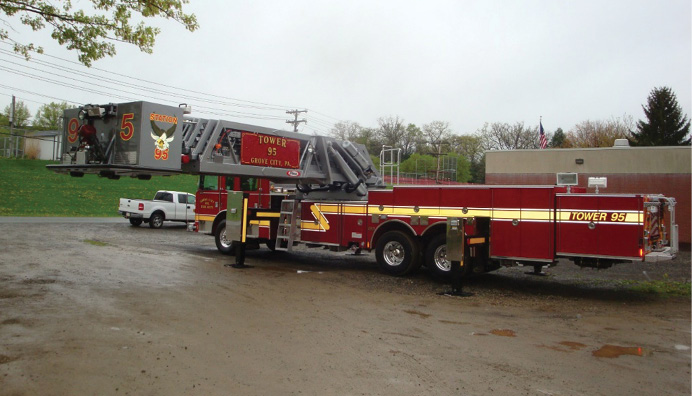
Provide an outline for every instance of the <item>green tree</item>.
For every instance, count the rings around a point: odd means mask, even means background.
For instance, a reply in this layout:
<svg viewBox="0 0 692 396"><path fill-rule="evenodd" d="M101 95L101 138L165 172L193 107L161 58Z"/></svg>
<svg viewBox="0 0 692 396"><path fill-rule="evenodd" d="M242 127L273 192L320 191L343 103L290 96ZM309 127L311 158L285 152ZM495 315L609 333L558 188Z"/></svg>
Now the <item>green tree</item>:
<svg viewBox="0 0 692 396"><path fill-rule="evenodd" d="M422 135L421 129L414 124L410 123L406 128L402 143L402 159L406 159L415 152L417 147L420 142Z"/></svg>
<svg viewBox="0 0 692 396"><path fill-rule="evenodd" d="M637 123L637 132L632 132L629 140L633 145L640 146L673 146L690 145L692 139L688 137L690 129L690 120L684 115L671 88L667 87L662 87L653 89L648 97L646 105L642 105L646 117L646 121L640 119Z"/></svg>
<svg viewBox="0 0 692 396"><path fill-rule="evenodd" d="M441 157L443 153L447 152L447 150L443 150L443 146L449 147L449 139L453 136L448 122L440 121L434 121L424 125L422 129L426 143L430 149L431 153L437 156L437 163L436 180L440 180L441 162Z"/></svg>
<svg viewBox="0 0 692 396"><path fill-rule="evenodd" d="M422 154L418 153L414 153L407 159L403 161L400 165L400 171L404 173L414 173L419 175L424 174L434 176L437 166L437 160L434 156L430 155Z"/></svg>
<svg viewBox="0 0 692 396"><path fill-rule="evenodd" d="M382 148L382 142L377 138L377 134L375 129L371 128L361 128L359 132L358 136L354 141L361 144L365 145L367 150L370 154L375 156L379 156Z"/></svg>
<svg viewBox="0 0 692 396"><path fill-rule="evenodd" d="M184 13L182 7L190 0L89 0L92 4L92 9L85 11L78 8L82 5L73 6L71 1L61 1L56 5L49 0L1 0L0 11L9 17L17 17L21 23L36 31L44 29L48 25L52 28L51 37L68 49L78 51L78 60L89 67L93 61L116 54L114 42L123 42L135 45L144 53L151 53L157 36L160 32L159 28L146 25L142 20L138 23L133 22L133 13L138 15L134 18L160 18L173 20L181 24L189 31L195 31L198 27L196 15ZM0 29L0 39L4 40L9 39L14 42L14 50L28 58L31 51L43 52L42 48L30 43L22 43L12 38L8 30Z"/></svg>
<svg viewBox="0 0 692 396"><path fill-rule="evenodd" d="M453 159L452 163L456 164L455 172L456 174L456 181L464 183L471 181L471 165L469 160L463 155L459 153L448 153L447 156L449 159ZM447 163L447 160L442 162Z"/></svg>
<svg viewBox="0 0 692 396"><path fill-rule="evenodd" d="M450 151L463 155L469 161L469 168L470 178L462 181L469 181L473 183L483 183L485 174L483 143L482 138L476 135L459 135L451 137L450 141Z"/></svg>
<svg viewBox="0 0 692 396"><path fill-rule="evenodd" d="M566 136L562 129L563 128L557 128L557 129L551 138L549 145L550 148L562 148L565 143L566 139Z"/></svg>
<svg viewBox="0 0 692 396"><path fill-rule="evenodd" d="M23 128L29 126L29 120L31 117L30 111L23 101L15 101L15 111L14 115L13 126L17 128ZM11 115L11 105L7 105L3 112L5 116L9 119Z"/></svg>
<svg viewBox="0 0 692 396"><path fill-rule="evenodd" d="M37 129L42 130L56 130L61 129L62 125L61 120L63 115L63 111L71 107L68 103L64 102L59 103L51 102L51 103L42 105L38 110L34 118L33 126Z"/></svg>

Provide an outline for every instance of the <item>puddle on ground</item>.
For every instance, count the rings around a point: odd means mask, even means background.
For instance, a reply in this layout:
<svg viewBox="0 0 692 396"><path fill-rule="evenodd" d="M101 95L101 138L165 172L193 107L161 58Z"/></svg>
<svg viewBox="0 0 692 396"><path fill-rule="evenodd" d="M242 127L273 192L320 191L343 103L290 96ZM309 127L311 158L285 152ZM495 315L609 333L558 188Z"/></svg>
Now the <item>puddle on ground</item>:
<svg viewBox="0 0 692 396"><path fill-rule="evenodd" d="M427 318L431 316L432 315L428 314L415 310L404 310L404 312L413 315L417 315L421 317L422 318Z"/></svg>
<svg viewBox="0 0 692 396"><path fill-rule="evenodd" d="M559 344L567 347L571 350L580 350L585 347L586 347L586 345L581 343L568 341L561 341L563 342L559 342Z"/></svg>
<svg viewBox="0 0 692 396"><path fill-rule="evenodd" d="M417 338L415 339L421 338L421 337L409 334L400 333L396 332L384 332L384 334L387 334L400 336L412 338Z"/></svg>
<svg viewBox="0 0 692 396"><path fill-rule="evenodd" d="M446 320L439 320L439 322L446 324L463 325L471 324L468 322L462 322Z"/></svg>
<svg viewBox="0 0 692 396"><path fill-rule="evenodd" d="M18 359L18 357L13 357L0 354L0 364L5 364L13 361Z"/></svg>
<svg viewBox="0 0 692 396"><path fill-rule="evenodd" d="M264 270L273 272L288 273L295 273L296 271L295 269L286 267L276 266L262 266L260 267L256 267L262 270Z"/></svg>
<svg viewBox="0 0 692 396"><path fill-rule="evenodd" d="M490 331L491 334L499 336L510 337L516 337L516 333L512 330L508 329L495 329Z"/></svg>
<svg viewBox="0 0 692 396"><path fill-rule="evenodd" d="M56 279L49 279L33 278L23 279L22 282L24 284L51 284L56 283Z"/></svg>
<svg viewBox="0 0 692 396"><path fill-rule="evenodd" d="M643 348L639 347L626 347L611 345L605 345L599 349L592 352L592 355L596 357L611 358L617 358L623 355L643 356L647 356L651 354L651 352Z"/></svg>
<svg viewBox="0 0 692 396"><path fill-rule="evenodd" d="M559 346L549 345L536 345L539 347L548 349L560 352L567 353L580 350L586 347L586 345L581 343L569 341L558 342Z"/></svg>

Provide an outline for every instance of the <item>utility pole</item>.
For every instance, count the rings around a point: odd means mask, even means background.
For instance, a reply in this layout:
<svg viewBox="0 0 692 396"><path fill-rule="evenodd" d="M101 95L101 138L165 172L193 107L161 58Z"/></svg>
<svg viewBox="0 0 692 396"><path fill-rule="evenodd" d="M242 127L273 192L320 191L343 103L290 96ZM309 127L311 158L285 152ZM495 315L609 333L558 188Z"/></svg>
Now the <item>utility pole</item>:
<svg viewBox="0 0 692 396"><path fill-rule="evenodd" d="M295 109L297 110L289 110L285 112L288 114L293 114L294 116L294 120L287 120L286 123L293 124L294 128L294 132L297 132L298 126L299 123L303 122L307 123L307 119L298 120L298 117L299 113L307 113L307 109L305 110L301 110Z"/></svg>
<svg viewBox="0 0 692 396"><path fill-rule="evenodd" d="M15 97L16 96L12 95L12 102L10 112L9 122L10 126L10 137L9 135L10 143L10 153L12 150L12 142L13 132L15 113ZM16 139L15 148L15 153L14 154L17 158L18 139ZM9 157L11 154L7 156Z"/></svg>

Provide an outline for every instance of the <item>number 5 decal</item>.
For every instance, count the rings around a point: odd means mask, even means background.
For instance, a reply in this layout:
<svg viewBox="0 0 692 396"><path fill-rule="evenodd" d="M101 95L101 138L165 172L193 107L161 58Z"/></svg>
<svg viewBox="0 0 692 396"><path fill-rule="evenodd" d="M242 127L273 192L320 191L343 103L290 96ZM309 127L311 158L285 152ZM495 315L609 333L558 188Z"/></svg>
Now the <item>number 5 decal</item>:
<svg viewBox="0 0 692 396"><path fill-rule="evenodd" d="M134 133L134 125L130 120L134 119L134 113L127 113L122 116L120 131L120 136L122 140L127 141L133 137Z"/></svg>

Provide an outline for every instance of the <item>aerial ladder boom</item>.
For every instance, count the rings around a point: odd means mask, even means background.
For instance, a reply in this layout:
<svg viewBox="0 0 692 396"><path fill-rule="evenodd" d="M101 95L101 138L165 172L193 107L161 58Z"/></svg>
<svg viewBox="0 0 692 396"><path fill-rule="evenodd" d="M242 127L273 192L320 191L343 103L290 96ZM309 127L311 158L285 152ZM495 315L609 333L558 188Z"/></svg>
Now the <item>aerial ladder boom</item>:
<svg viewBox="0 0 692 396"><path fill-rule="evenodd" d="M328 193L331 199L367 199L368 187L383 187L383 182L364 145L324 136L310 135L222 120L187 117L186 107L175 107L140 101L136 102L101 105L87 105L65 111L61 163L47 166L52 170L77 176L95 174L113 179L125 176L147 179L154 175L186 174L227 175L264 178L279 183L296 184L300 193Z"/></svg>

